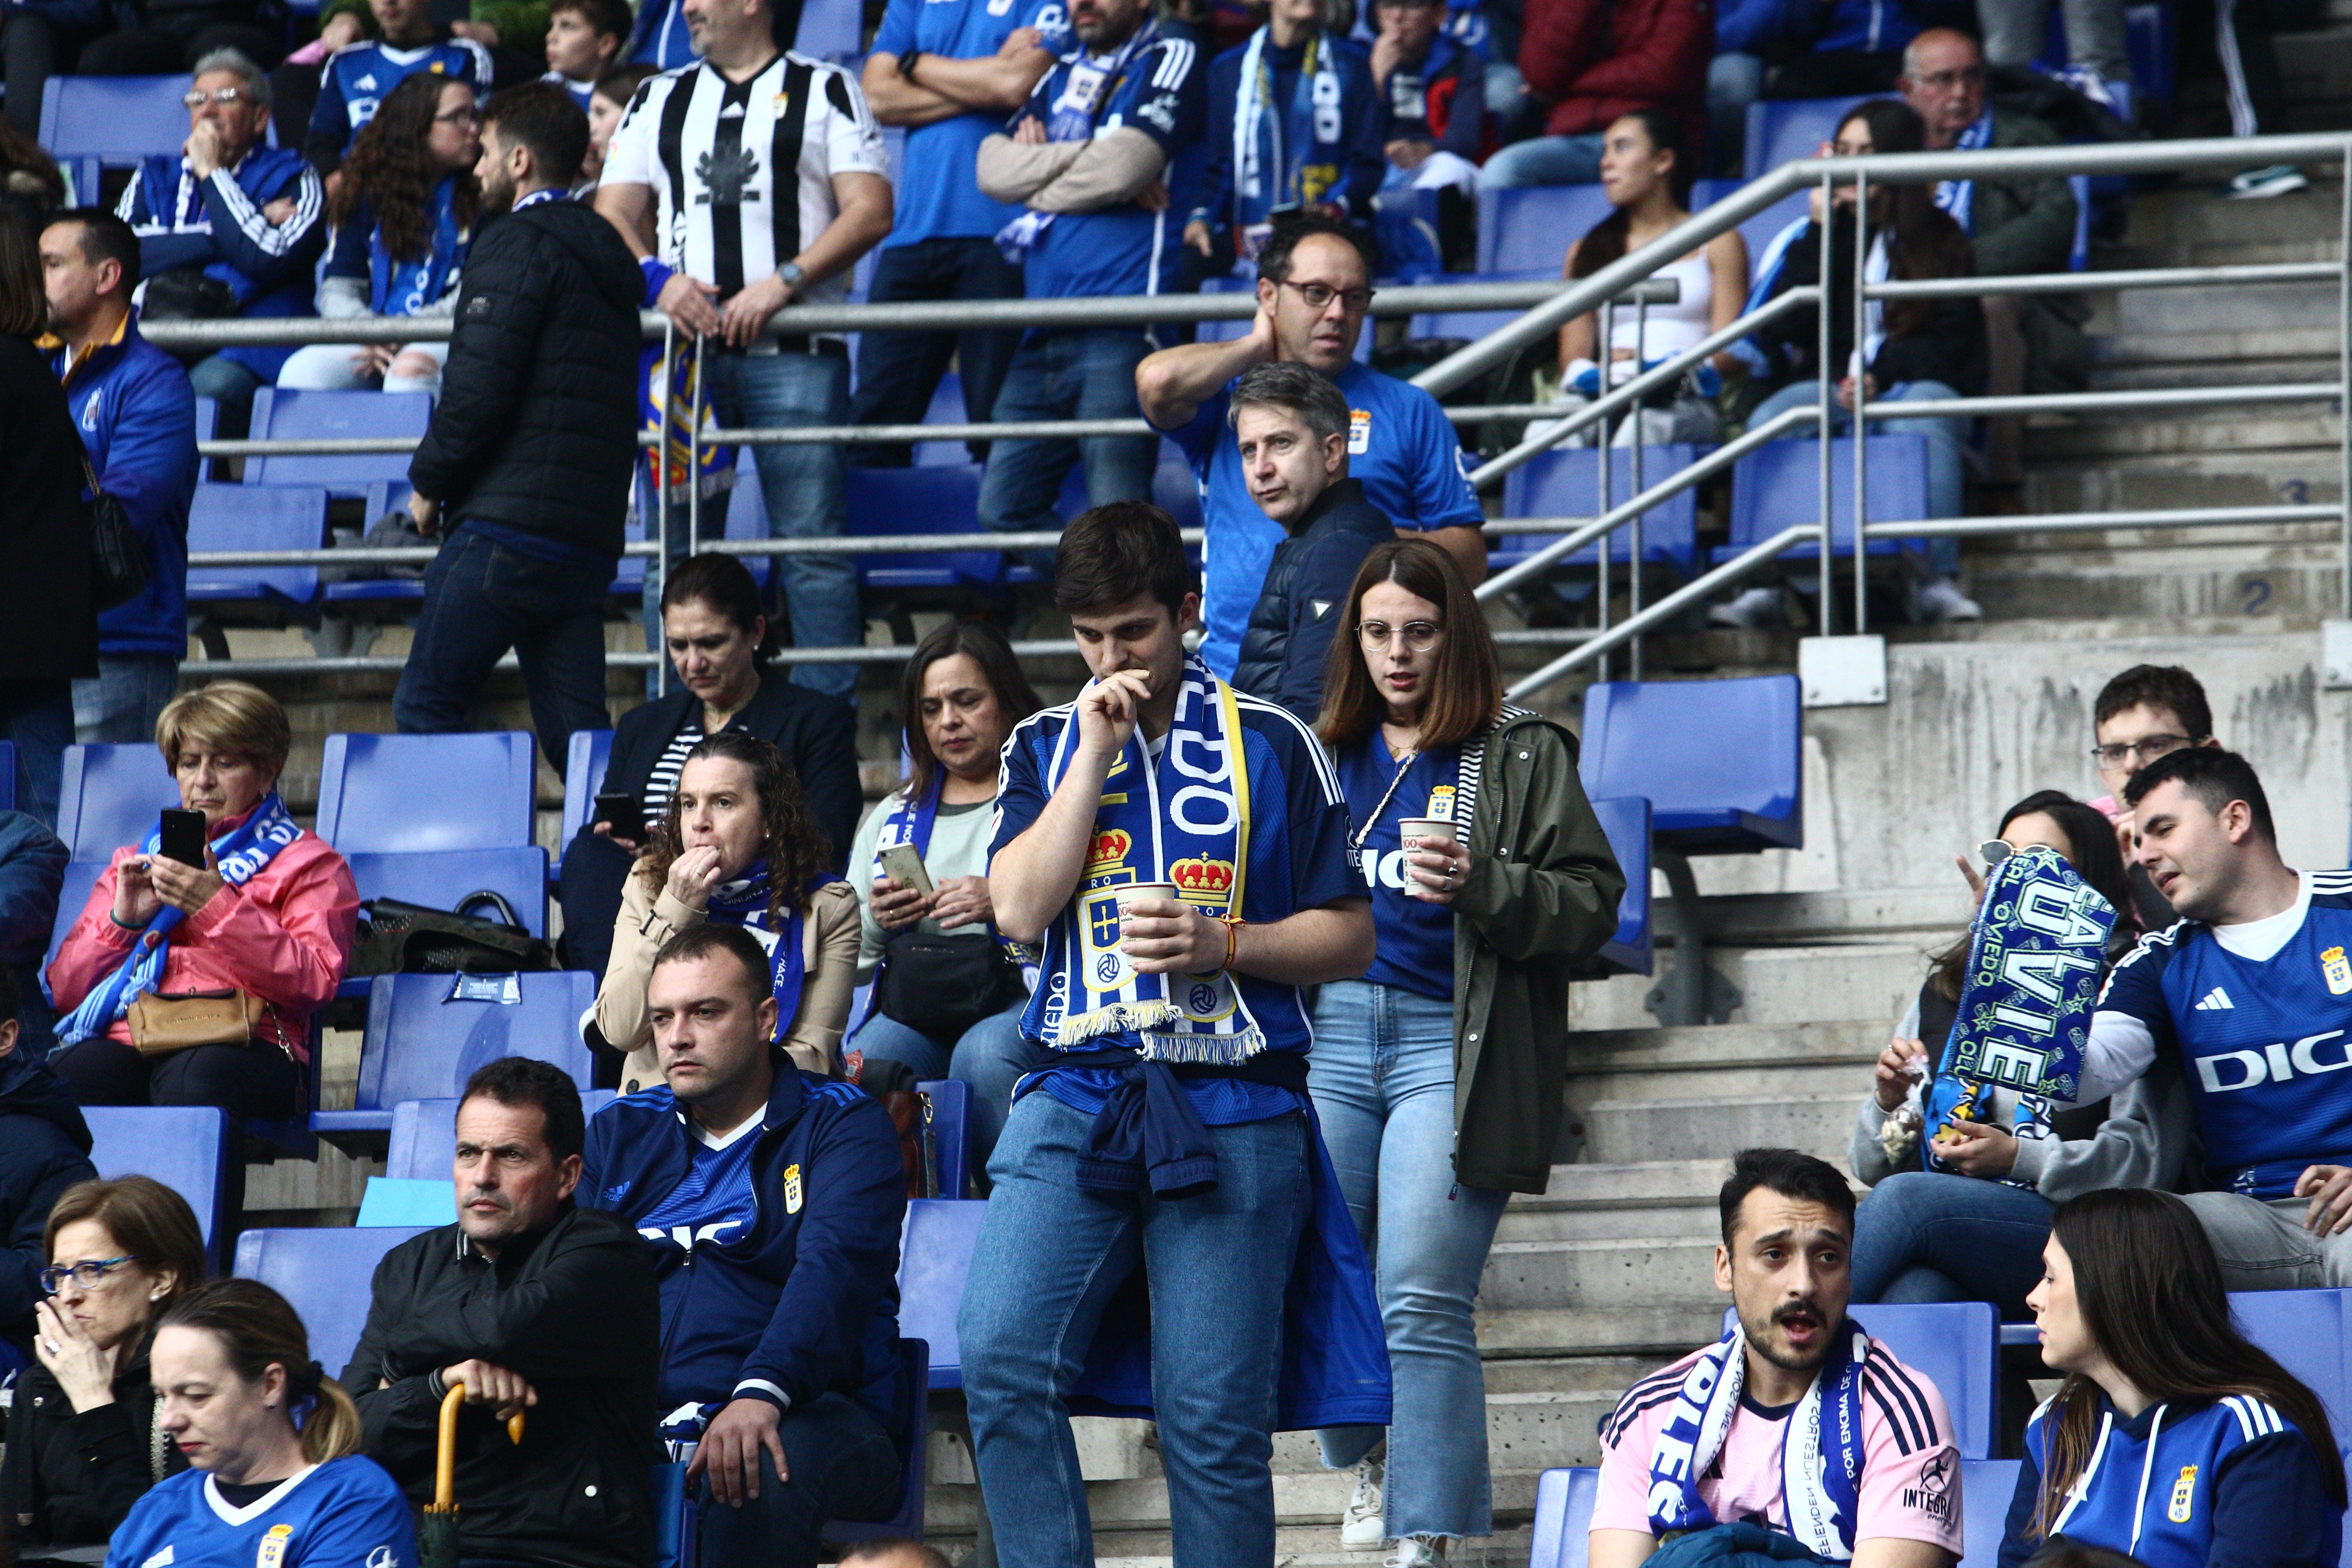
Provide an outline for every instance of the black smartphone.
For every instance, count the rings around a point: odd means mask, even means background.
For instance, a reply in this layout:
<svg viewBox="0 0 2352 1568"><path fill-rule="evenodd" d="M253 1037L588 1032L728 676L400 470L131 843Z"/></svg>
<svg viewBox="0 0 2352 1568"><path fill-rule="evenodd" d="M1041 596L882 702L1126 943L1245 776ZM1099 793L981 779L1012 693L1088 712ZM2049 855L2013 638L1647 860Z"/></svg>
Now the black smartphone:
<svg viewBox="0 0 2352 1568"><path fill-rule="evenodd" d="M190 867L201 868L205 865L207 838L205 817L203 812L165 808L161 814L159 853L163 856Z"/></svg>
<svg viewBox="0 0 2352 1568"><path fill-rule="evenodd" d="M599 793L595 798L593 821L607 823L611 835L635 841L642 841L646 836L640 797L624 793Z"/></svg>

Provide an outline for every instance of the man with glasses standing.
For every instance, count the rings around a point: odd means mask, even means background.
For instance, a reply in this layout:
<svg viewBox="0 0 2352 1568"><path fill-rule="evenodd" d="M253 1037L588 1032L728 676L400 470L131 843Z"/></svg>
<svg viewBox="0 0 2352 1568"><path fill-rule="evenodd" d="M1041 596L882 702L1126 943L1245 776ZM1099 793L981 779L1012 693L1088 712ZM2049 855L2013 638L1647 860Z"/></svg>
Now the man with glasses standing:
<svg viewBox="0 0 2352 1568"><path fill-rule="evenodd" d="M1362 485L1364 500L1393 521L1401 532L1424 532L1447 551L1474 585L1486 574L1482 510L1468 480L1465 456L1452 425L1430 394L1373 370L1352 357L1371 301L1372 245L1362 230L1321 215L1301 214L1278 223L1258 256L1258 313L1249 333L1238 340L1179 346L1151 354L1135 370L1136 389L1145 417L1184 449L1202 488L1206 537L1202 658L1220 674L1234 671L1249 616L1284 531L1252 499L1236 439L1228 426L1230 384L1255 364L1298 362L1331 379L1349 403L1348 472Z"/></svg>
<svg viewBox="0 0 2352 1568"><path fill-rule="evenodd" d="M2124 804L2125 787L2135 773L2168 752L2191 746L2221 749L2222 742L2214 735L2209 700L2200 682L2184 668L2142 665L2130 668L2108 681L2095 701L2095 743L2091 754L2109 795L2088 803L2115 824L2133 890L2134 913L2143 931L2165 931L2176 919L2171 904L2152 884L2147 870L2137 861L2134 809Z"/></svg>

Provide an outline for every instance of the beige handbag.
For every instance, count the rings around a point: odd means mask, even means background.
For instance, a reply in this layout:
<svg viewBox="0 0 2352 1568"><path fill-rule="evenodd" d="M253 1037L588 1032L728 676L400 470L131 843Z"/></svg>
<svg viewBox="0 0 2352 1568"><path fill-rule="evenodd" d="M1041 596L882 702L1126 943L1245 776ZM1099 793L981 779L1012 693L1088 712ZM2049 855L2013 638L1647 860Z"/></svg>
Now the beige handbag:
<svg viewBox="0 0 2352 1568"><path fill-rule="evenodd" d="M144 993L134 998L128 1012L134 1045L142 1056L156 1057L204 1045L247 1045L255 1039L264 1007L260 999L239 989L170 995Z"/></svg>

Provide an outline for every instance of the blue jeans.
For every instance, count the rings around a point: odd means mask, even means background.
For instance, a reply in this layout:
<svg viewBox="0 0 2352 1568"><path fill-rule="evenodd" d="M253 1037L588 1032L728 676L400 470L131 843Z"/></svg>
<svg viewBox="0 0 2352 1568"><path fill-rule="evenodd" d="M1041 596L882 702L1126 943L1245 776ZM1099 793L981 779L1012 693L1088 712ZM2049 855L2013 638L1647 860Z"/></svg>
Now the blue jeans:
<svg viewBox="0 0 2352 1568"><path fill-rule="evenodd" d="M240 438L248 434L253 395L264 382L251 367L217 353L202 360L190 369L189 377L196 396L213 398L216 405L215 436L221 439Z"/></svg>
<svg viewBox="0 0 2352 1568"><path fill-rule="evenodd" d="M975 423L988 420L1021 337L1012 329L970 329L960 331L866 331L858 341L853 421L858 424L921 424L951 357L957 365L967 417ZM1005 260L990 237L943 237L889 246L879 252L868 292L868 302L1020 299L1024 294L1023 268ZM912 460L910 447L864 448L863 461L903 465Z"/></svg>
<svg viewBox="0 0 2352 1568"><path fill-rule="evenodd" d="M1001 1562L1024 1568L1084 1568L1095 1562L1087 1500L1065 1403L1107 1304L1138 1263L1148 1272L1152 1303L1151 1378L1171 1512L1174 1568L1220 1568L1272 1563L1277 1538L1270 1464L1286 1284L1310 1205L1310 1131L1303 1115L1209 1130L1220 1163L1215 1190L1180 1201L1078 1191L1075 1166L1092 1121L1040 1089L1015 1104L989 1169L995 1184L972 1259L959 1320L967 1404L980 1475Z"/></svg>
<svg viewBox="0 0 2352 1568"><path fill-rule="evenodd" d="M942 1042L877 1012L869 1016L849 1043L849 1048L863 1051L868 1058L903 1061L922 1079L951 1079L971 1086L971 1114L967 1131L967 1164L982 1193L986 1192L986 1169L1012 1105L1013 1089L1021 1076L1044 1065L1045 1048L1023 1037L1018 1025L1025 1002L972 1025L957 1040Z"/></svg>
<svg viewBox="0 0 2352 1568"><path fill-rule="evenodd" d="M460 524L443 544L425 574L423 601L412 648L394 697L394 721L402 733L446 733L465 731L495 666L511 647L518 654L540 746L560 773L572 731L609 728L602 610L614 565L604 558L559 563L533 558Z"/></svg>
<svg viewBox="0 0 2352 1568"><path fill-rule="evenodd" d="M1062 522L1055 504L1073 463L1084 460L1088 507L1126 500L1150 500L1160 446L1157 437L1093 437L1081 440L999 440L992 448L978 500L978 519L990 530L1020 531L1058 529ZM998 395L992 416L997 421L1138 417L1135 368L1151 350L1150 341L1131 328L1096 328L1061 331L1034 331L1024 337Z"/></svg>
<svg viewBox="0 0 2352 1568"><path fill-rule="evenodd" d="M1876 434L1916 434L1926 437L1929 517L1960 517L1964 502L1964 454L1970 421L1959 416L1873 418L1868 421ZM1820 399L1820 384L1814 380L1784 385L1766 398L1748 417L1751 429L1793 407L1813 407ZM1873 406L1915 401L1955 398L1960 395L1946 384L1931 381L1898 383L1873 398ZM1906 549L1923 555L1930 574L1948 576L1958 568L1958 539L1947 537L1918 542ZM1832 398L1832 435L1849 434L1853 422L1850 412L1837 405ZM1786 438L1811 438L1811 430Z"/></svg>
<svg viewBox="0 0 2352 1568"><path fill-rule="evenodd" d="M1599 163L1604 138L1601 133L1538 136L1504 147L1490 157L1481 170L1478 184L1481 191L1528 186L1591 184L1599 179Z"/></svg>
<svg viewBox="0 0 2352 1568"><path fill-rule="evenodd" d="M1866 1194L1857 1211L1852 1265L1853 1300L1855 1303L1984 1300L1997 1305L2006 1321L2029 1318L2024 1299L2042 1277L2042 1249L2050 1236L2053 1205L2040 1194L1988 1179L1913 1170L1891 1175Z"/></svg>
<svg viewBox="0 0 2352 1568"><path fill-rule="evenodd" d="M838 426L849 423L848 367L845 358L803 353L761 354L719 352L709 356L710 405L726 426L772 427ZM830 445L761 446L752 447L772 538L839 537L847 531L844 468L841 448ZM847 556L797 554L775 557L795 647L860 646L865 637L856 567ZM848 700L856 690L858 667L853 663L796 666L793 682ZM724 499L704 511L703 532L715 539L724 531ZM648 581L646 592L657 600L659 584Z"/></svg>
<svg viewBox="0 0 2352 1568"><path fill-rule="evenodd" d="M52 826L56 824L61 790L62 752L74 742L73 682L63 679L52 680L0 679L0 740L13 742L16 749L17 779L16 807Z"/></svg>
<svg viewBox="0 0 2352 1568"><path fill-rule="evenodd" d="M149 743L153 741L156 722L164 706L176 695L180 660L167 654L100 656L99 676L72 683L76 739L79 743Z"/></svg>
<svg viewBox="0 0 2352 1568"><path fill-rule="evenodd" d="M772 1456L761 1450L759 1496L733 1509L712 1500L706 1479L698 1484L701 1563L708 1568L816 1568L822 1545L823 1526L829 1519L877 1520L889 1517L898 1500L904 1469L893 1436L871 1411L842 1394L826 1393L785 1413L778 1432L791 1479L780 1484Z"/></svg>
<svg viewBox="0 0 2352 1568"><path fill-rule="evenodd" d="M1453 1005L1395 987L1352 980L1325 984L1318 999L1309 1079L1328 1148L1374 1268L1396 1392L1383 1488L1388 1536L1486 1536L1492 1531L1485 1390L1473 1313L1483 1268L1508 1194L1457 1184L1453 1171L1455 1074ZM1381 1427L1343 1427L1323 1433L1325 1463L1340 1469L1358 1463L1382 1436Z"/></svg>

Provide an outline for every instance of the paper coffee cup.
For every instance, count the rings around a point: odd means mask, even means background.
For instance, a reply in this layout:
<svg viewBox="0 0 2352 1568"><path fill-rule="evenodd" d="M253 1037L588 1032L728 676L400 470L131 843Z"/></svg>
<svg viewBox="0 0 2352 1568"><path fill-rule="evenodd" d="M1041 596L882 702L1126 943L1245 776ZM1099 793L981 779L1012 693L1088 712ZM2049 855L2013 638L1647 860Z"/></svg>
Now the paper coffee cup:
<svg viewBox="0 0 2352 1568"><path fill-rule="evenodd" d="M1454 824L1450 818L1403 818L1400 823L1402 846L1408 853L1422 847L1424 839L1442 844L1452 844L1457 837Z"/></svg>
<svg viewBox="0 0 2352 1568"><path fill-rule="evenodd" d="M1125 915L1130 904L1137 900L1177 900L1179 891L1172 882L1149 882L1120 885L1116 891L1116 902L1121 916Z"/></svg>

